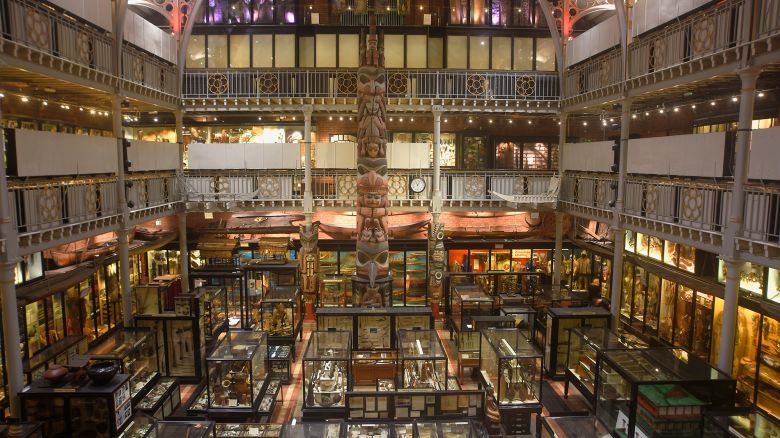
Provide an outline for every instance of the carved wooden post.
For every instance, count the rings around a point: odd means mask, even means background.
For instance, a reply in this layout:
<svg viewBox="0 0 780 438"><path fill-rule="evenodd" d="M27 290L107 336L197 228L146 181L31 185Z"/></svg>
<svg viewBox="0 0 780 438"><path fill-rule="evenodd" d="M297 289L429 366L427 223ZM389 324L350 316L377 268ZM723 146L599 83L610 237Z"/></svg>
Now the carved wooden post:
<svg viewBox="0 0 780 438"><path fill-rule="evenodd" d="M387 200L388 189L386 148L387 144L386 117L386 72L384 67L383 36L376 34L375 17L372 21L367 37L361 31L360 64L358 71L358 101L357 216L356 272L353 278L353 304L360 306L385 306L390 305L392 282L389 269L389 251L388 240L389 236Z"/></svg>
<svg viewBox="0 0 780 438"><path fill-rule="evenodd" d="M429 223L428 240L429 279L428 290L428 295L431 307L435 318L439 320L439 305L442 297L444 286L445 259L444 236L444 224L438 221L438 214L433 221Z"/></svg>
<svg viewBox="0 0 780 438"><path fill-rule="evenodd" d="M319 262L318 233L320 222L316 221L310 225L304 224L299 226L299 232L301 245L301 249L299 255L299 263L301 275L302 290L306 306L306 320L311 321L315 321L314 308L314 304L316 303L319 286Z"/></svg>

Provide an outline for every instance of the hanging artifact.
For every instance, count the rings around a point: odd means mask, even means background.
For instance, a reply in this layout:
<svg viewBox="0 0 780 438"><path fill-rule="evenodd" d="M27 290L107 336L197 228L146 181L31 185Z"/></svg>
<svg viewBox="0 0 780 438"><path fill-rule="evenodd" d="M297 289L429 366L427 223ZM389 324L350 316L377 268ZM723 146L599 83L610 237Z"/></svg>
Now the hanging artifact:
<svg viewBox="0 0 780 438"><path fill-rule="evenodd" d="M387 201L388 188L386 148L387 144L385 87L386 83L386 72L384 67L383 36L376 33L376 19L372 17L368 35L361 34L360 65L358 72L358 118L357 201L357 214L356 273L353 277L353 304L359 306L387 306L391 296L392 280L389 274L389 250L388 241L389 235Z"/></svg>
<svg viewBox="0 0 780 438"><path fill-rule="evenodd" d="M301 224L299 231L301 246L299 257L299 264L301 275L303 295L306 303L315 303L318 289L319 257L318 240L319 226L320 224L318 220L310 225Z"/></svg>

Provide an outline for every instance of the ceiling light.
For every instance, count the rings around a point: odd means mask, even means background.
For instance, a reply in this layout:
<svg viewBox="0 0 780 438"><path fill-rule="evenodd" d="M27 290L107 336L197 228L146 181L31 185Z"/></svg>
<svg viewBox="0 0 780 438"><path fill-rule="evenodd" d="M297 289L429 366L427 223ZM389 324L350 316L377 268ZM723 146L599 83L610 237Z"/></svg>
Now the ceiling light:
<svg viewBox="0 0 780 438"><path fill-rule="evenodd" d="M414 118L410 118L410 122L414 122Z"/></svg>
<svg viewBox="0 0 780 438"><path fill-rule="evenodd" d="M632 114L632 118L635 119L637 118L637 115L636 114Z"/></svg>
<svg viewBox="0 0 780 438"><path fill-rule="evenodd" d="M615 122L614 121L614 118L610 118L609 121L611 123Z"/></svg>
<svg viewBox="0 0 780 438"><path fill-rule="evenodd" d="M341 121L345 120L344 119L343 116L340 116L339 119Z"/></svg>
<svg viewBox="0 0 780 438"><path fill-rule="evenodd" d="M485 45L485 41L484 40L480 42L480 45L484 46Z"/></svg>
<svg viewBox="0 0 780 438"><path fill-rule="evenodd" d="M79 111L84 111L84 109L85 108L81 107L80 106Z"/></svg>
<svg viewBox="0 0 780 438"><path fill-rule="evenodd" d="M353 119L353 117L349 117L349 120L352 121Z"/></svg>
<svg viewBox="0 0 780 438"><path fill-rule="evenodd" d="M759 92L758 95L759 98L764 97L764 92Z"/></svg>
<svg viewBox="0 0 780 438"><path fill-rule="evenodd" d="M732 102L736 102L738 101L738 97L735 96L731 98Z"/></svg>
<svg viewBox="0 0 780 438"><path fill-rule="evenodd" d="M394 120L393 117L390 117L389 120L390 121L392 122Z"/></svg>
<svg viewBox="0 0 780 438"><path fill-rule="evenodd" d="M43 106L48 106L48 102L46 101L44 101L42 102Z"/></svg>
<svg viewBox="0 0 780 438"><path fill-rule="evenodd" d="M674 112L679 112L679 108L678 107L674 107Z"/></svg>
<svg viewBox="0 0 780 438"><path fill-rule="evenodd" d="M607 126L607 122L606 120L602 120L602 124L603 126Z"/></svg>
<svg viewBox="0 0 780 438"><path fill-rule="evenodd" d="M532 120L528 120L528 124L531 125L532 124Z"/></svg>
<svg viewBox="0 0 780 438"><path fill-rule="evenodd" d="M312 7L314 6L310 5L308 6L309 10L312 10L314 8Z"/></svg>
<svg viewBox="0 0 780 438"><path fill-rule="evenodd" d="M262 121L262 117L258 117L258 121Z"/></svg>
<svg viewBox="0 0 780 438"><path fill-rule="evenodd" d="M334 120L333 119L332 115L331 117L330 115L328 119L330 120L328 121L330 121Z"/></svg>
<svg viewBox="0 0 780 438"><path fill-rule="evenodd" d="M444 123L447 123L448 121L449 120L445 118L444 121Z"/></svg>
<svg viewBox="0 0 780 438"><path fill-rule="evenodd" d="M4 98L6 96L2 93L0 93L0 98Z"/></svg>
<svg viewBox="0 0 780 438"><path fill-rule="evenodd" d="M509 124L513 124L513 120L511 119L509 119L508 122ZM530 124L530 121L529 122Z"/></svg>
<svg viewBox="0 0 780 438"><path fill-rule="evenodd" d="M421 10L423 10L423 6L421 4L419 7L419 10L423 11Z"/></svg>
<svg viewBox="0 0 780 438"><path fill-rule="evenodd" d="M660 108L659 111L660 114L663 114L664 113L664 109L662 108Z"/></svg>
<svg viewBox="0 0 780 438"><path fill-rule="evenodd" d="M697 105L696 104L692 104L692 109L696 109Z"/></svg>
<svg viewBox="0 0 780 438"><path fill-rule="evenodd" d="M473 119L470 118L468 121L469 123L473 123Z"/></svg>
<svg viewBox="0 0 780 438"><path fill-rule="evenodd" d="M716 104L716 102L715 101L711 101L711 106L715 106Z"/></svg>
<svg viewBox="0 0 780 438"><path fill-rule="evenodd" d="M559 127L561 124L560 120L558 123Z"/></svg>
<svg viewBox="0 0 780 438"><path fill-rule="evenodd" d="M493 122L493 120L491 119L489 119L489 123L492 124Z"/></svg>
<svg viewBox="0 0 780 438"><path fill-rule="evenodd" d="M90 112L90 114L94 115L95 113L96 115L96 111L93 109L91 109Z"/></svg>
<svg viewBox="0 0 780 438"><path fill-rule="evenodd" d="M649 116L649 112L645 112L645 116Z"/></svg>
<svg viewBox="0 0 780 438"><path fill-rule="evenodd" d="M399 122L403 122L405 120L402 118L403 117L399 118Z"/></svg>
<svg viewBox="0 0 780 438"><path fill-rule="evenodd" d="M159 120L156 116L153 120L154 122L158 122Z"/></svg>
<svg viewBox="0 0 780 438"><path fill-rule="evenodd" d="M21 101L24 102L28 102L29 100L29 98L25 96L23 96L22 98L21 96Z"/></svg>
<svg viewBox="0 0 780 438"><path fill-rule="evenodd" d="M585 126L589 125L588 124L587 121L583 121L582 125Z"/></svg>

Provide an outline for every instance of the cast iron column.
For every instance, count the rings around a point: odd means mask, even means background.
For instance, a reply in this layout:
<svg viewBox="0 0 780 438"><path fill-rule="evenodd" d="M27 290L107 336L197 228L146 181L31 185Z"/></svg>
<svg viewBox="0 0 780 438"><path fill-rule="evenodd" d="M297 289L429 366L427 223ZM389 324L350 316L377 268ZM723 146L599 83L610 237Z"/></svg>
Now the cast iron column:
<svg viewBox="0 0 780 438"><path fill-rule="evenodd" d="M117 175L117 196L120 213L120 222L117 232L119 263L119 274L123 321L125 327L133 326L132 303L133 296L130 281L129 234L128 226L129 220L129 208L126 193L128 189L125 171L125 150L123 146L124 134L122 127L121 97L113 96L112 103L113 132L117 140L117 156L118 160Z"/></svg>
<svg viewBox="0 0 780 438"><path fill-rule="evenodd" d="M178 219L178 231L179 249L180 255L179 260L182 290L183 293L188 293L190 289L189 280L189 269L190 265L189 258L187 232L187 222L186 199L180 199L183 204L181 210L177 213ZM179 181L184 182L184 155L183 132L183 111L174 111L177 142L179 146L179 166L178 171ZM184 194L182 190L182 198Z"/></svg>
<svg viewBox="0 0 780 438"><path fill-rule="evenodd" d="M555 215L555 247L553 257L553 273L552 286L554 291L560 290L562 267L563 224L564 214L556 210ZM567 115L564 111L559 114L559 124L558 161L558 167L559 187L562 187L565 175L565 170L563 166L564 146L566 141L567 125Z"/></svg>
<svg viewBox="0 0 780 438"><path fill-rule="evenodd" d="M312 167L311 158L312 149L311 134L311 120L313 109L311 105L307 105L303 107L304 119L304 201L303 205L306 225L311 227L313 218L313 205L312 176L311 171Z"/></svg>
<svg viewBox="0 0 780 438"><path fill-rule="evenodd" d="M617 185L617 195L615 200L613 224L614 234L614 254L613 259L610 304L610 308L612 315L612 328L616 330L619 326L620 300L622 283L623 259L625 232L620 221L620 215L624 209L625 186L627 171L628 144L630 131L631 110L631 101L625 97L621 102L621 128L619 152L619 170Z"/></svg>

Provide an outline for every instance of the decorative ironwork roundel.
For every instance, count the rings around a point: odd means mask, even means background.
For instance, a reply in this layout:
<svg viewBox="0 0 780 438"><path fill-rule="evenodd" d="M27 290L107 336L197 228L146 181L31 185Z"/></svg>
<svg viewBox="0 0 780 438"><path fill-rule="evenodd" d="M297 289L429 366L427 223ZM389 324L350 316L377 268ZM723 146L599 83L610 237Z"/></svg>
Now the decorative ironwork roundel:
<svg viewBox="0 0 780 438"><path fill-rule="evenodd" d="M41 191L38 200L38 212L42 223L48 223L56 221L59 219L60 211L60 197L59 190L49 186Z"/></svg>
<svg viewBox="0 0 780 438"><path fill-rule="evenodd" d="M390 74L388 78L388 82L387 87L390 95L406 95L408 90L408 78L407 74L395 72Z"/></svg>
<svg viewBox="0 0 780 438"><path fill-rule="evenodd" d="M475 175L466 177L464 184L464 190L467 197L472 198L480 198L484 197L485 191L485 181L483 177Z"/></svg>
<svg viewBox="0 0 780 438"><path fill-rule="evenodd" d="M523 75L517 79L515 87L517 94L521 96L530 96L534 95L536 86L536 82L534 77L526 75Z"/></svg>
<svg viewBox="0 0 780 438"><path fill-rule="evenodd" d="M658 68L665 65L665 61L666 43L663 38L657 38L650 47L649 62L650 66L654 68Z"/></svg>
<svg viewBox="0 0 780 438"><path fill-rule="evenodd" d="M606 203L608 181L600 181L597 183L596 198L597 203L602 204Z"/></svg>
<svg viewBox="0 0 780 438"><path fill-rule="evenodd" d="M336 77L337 89L340 94L353 95L357 93L357 74L352 72L339 72Z"/></svg>
<svg viewBox="0 0 780 438"><path fill-rule="evenodd" d="M213 178L211 183L212 189L214 193L225 193L229 191L229 180L226 178L224 178L217 176Z"/></svg>
<svg viewBox="0 0 780 438"><path fill-rule="evenodd" d="M357 193L357 177L354 175L339 175L337 179L338 194L340 199L353 198Z"/></svg>
<svg viewBox="0 0 780 438"><path fill-rule="evenodd" d="M607 85L610 77L611 69L609 62L603 61L600 66L599 71L599 79L602 86Z"/></svg>
<svg viewBox="0 0 780 438"><path fill-rule="evenodd" d="M485 95L487 91L487 80L486 76L479 74L471 74L467 76L467 82L466 84L468 93L474 96L478 96Z"/></svg>
<svg viewBox="0 0 780 438"><path fill-rule="evenodd" d="M643 210L647 213L656 213L658 205L658 191L656 186L652 185L645 186L645 195L643 201Z"/></svg>
<svg viewBox="0 0 780 438"><path fill-rule="evenodd" d="M92 64L93 60L93 49L88 35L83 32L79 32L76 36L76 40L77 54L79 61L83 64L88 65Z"/></svg>
<svg viewBox="0 0 780 438"><path fill-rule="evenodd" d="M274 198L279 197L280 193L280 183L278 178L272 177L260 177L258 180L258 192L261 197L266 198Z"/></svg>
<svg viewBox="0 0 780 438"><path fill-rule="evenodd" d="M226 75L219 73L209 75L208 80L208 90L210 94L221 95L228 91L228 79Z"/></svg>
<svg viewBox="0 0 780 438"><path fill-rule="evenodd" d="M702 218L704 202L704 198L703 194L700 190L693 188L687 188L682 190L682 216L685 220L696 221Z"/></svg>
<svg viewBox="0 0 780 438"><path fill-rule="evenodd" d="M25 24L30 41L33 46L40 49L47 50L51 48L51 24L47 17L43 14L32 9L26 11L25 20Z"/></svg>
<svg viewBox="0 0 780 438"><path fill-rule="evenodd" d="M87 214L92 214L96 213L99 209L99 202L97 186L92 184L85 186L84 197L84 201Z"/></svg>
<svg viewBox="0 0 780 438"><path fill-rule="evenodd" d="M258 75L256 79L257 86L257 90L259 94L273 94L278 92L279 88L279 80L277 75L273 73L263 73Z"/></svg>
<svg viewBox="0 0 780 438"><path fill-rule="evenodd" d="M711 51L714 43L715 29L715 21L713 17L708 17L694 23L693 30L693 51L695 55L697 55Z"/></svg>
<svg viewBox="0 0 780 438"><path fill-rule="evenodd" d="M389 177L388 182L388 195L396 197L402 197L406 196L407 189L408 185L408 181L406 177L401 175L394 175Z"/></svg>

